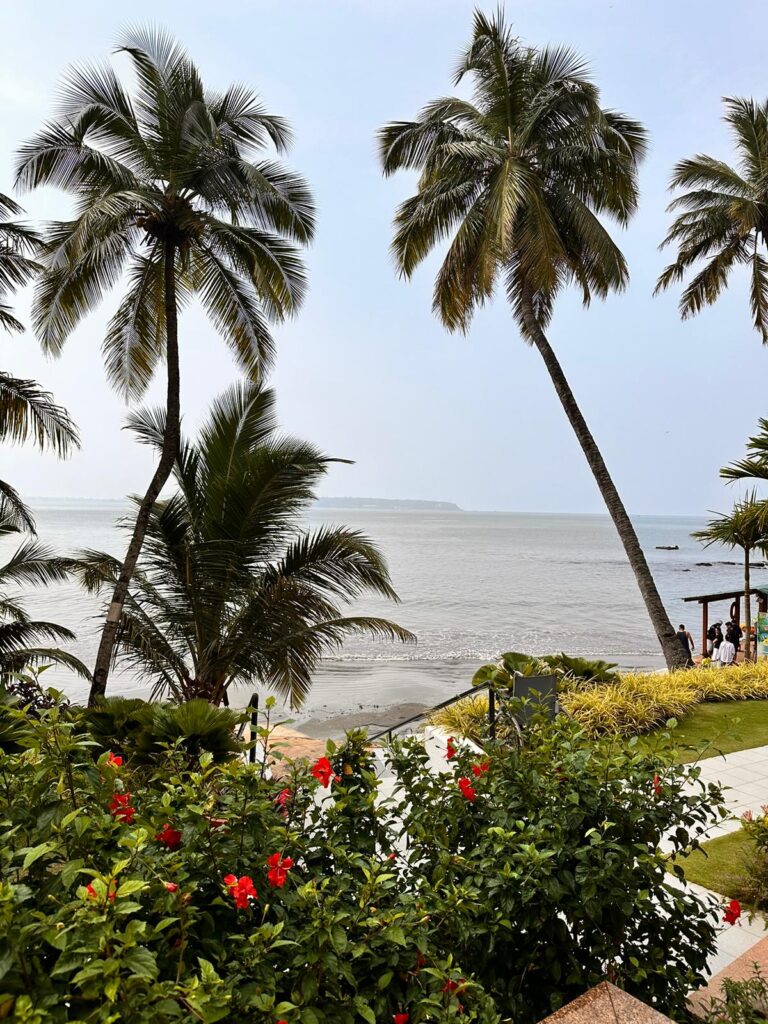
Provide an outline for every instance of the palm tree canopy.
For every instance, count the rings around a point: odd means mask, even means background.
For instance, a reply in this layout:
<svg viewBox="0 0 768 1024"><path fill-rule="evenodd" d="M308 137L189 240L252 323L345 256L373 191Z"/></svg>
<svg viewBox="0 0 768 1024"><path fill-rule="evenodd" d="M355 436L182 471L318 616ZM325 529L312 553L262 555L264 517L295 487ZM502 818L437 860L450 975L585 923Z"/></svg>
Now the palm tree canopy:
<svg viewBox="0 0 768 1024"><path fill-rule="evenodd" d="M735 504L731 513L712 513L718 517L709 521L705 529L690 534L693 538L699 540L706 546L717 544L733 549L737 547L747 551L758 550L768 555L768 502L759 500L755 492L751 492Z"/></svg>
<svg viewBox="0 0 768 1024"><path fill-rule="evenodd" d="M61 456L67 456L73 447L79 447L79 434L66 409L55 403L53 396L33 380L16 378L0 370L0 439L20 443L31 440L42 450L48 447Z"/></svg>
<svg viewBox="0 0 768 1024"><path fill-rule="evenodd" d="M705 306L714 303L726 286L732 270L739 265L747 267L750 280L750 301L754 324L764 343L768 343L768 263L764 252L768 237L768 101L762 104L746 98L724 98L725 120L731 131L738 161L733 165L701 153L675 165L670 188L686 190L670 204L669 211L679 211L662 245L673 245L678 249L675 261L665 268L658 281L656 292L683 281L690 270L693 274L679 299L682 319L692 317Z"/></svg>
<svg viewBox="0 0 768 1024"><path fill-rule="evenodd" d="M424 108L415 121L391 123L380 131L380 156L386 175L402 168L419 170L417 193L399 207L392 250L400 272L408 277L433 248L447 238L451 241L435 283L433 307L448 328L466 330L475 309L490 298L500 275L524 337L529 335L521 314L521 301L528 294L542 328L549 322L557 293L567 284L576 283L585 303L627 284L626 261L600 219L606 214L624 225L637 206L637 167L647 145L642 125L600 105L600 96L583 60L565 47L537 49L520 43L499 13L491 17L475 12L473 39L458 63L453 82L472 81L473 99L439 98Z"/></svg>
<svg viewBox="0 0 768 1024"><path fill-rule="evenodd" d="M136 82L133 92L126 91L112 65L77 66L65 78L57 117L19 150L16 185L23 189L52 184L70 193L75 199L75 218L49 226L34 310L34 325L45 350L56 355L75 326L125 274L129 287L108 326L103 346L109 379L127 398L141 396L165 350L164 253L173 248L179 301L183 304L196 294L246 374L256 377L272 358L272 342L268 322L294 313L305 291L305 274L297 245L311 240L314 226L313 203L305 182L264 151L268 145L283 154L292 138L285 120L268 113L253 92L238 84L218 93L205 89L197 68L183 49L160 30L141 28L127 32L117 50L129 56Z"/></svg>
<svg viewBox="0 0 768 1024"><path fill-rule="evenodd" d="M5 300L8 294L27 284L41 267L34 259L41 249L41 240L38 234L30 227L22 222L13 219L23 214L22 208L9 196L0 193L0 327L12 332L22 332L24 327L13 314L9 305Z"/></svg>
<svg viewBox="0 0 768 1024"><path fill-rule="evenodd" d="M80 660L70 653L49 645L74 640L75 636L70 630L55 623L31 619L22 605L10 593L11 589L18 587L45 586L69 579L73 568L73 560L55 555L48 547L34 540L25 540L11 555L6 562L0 565L0 682L7 682L10 676L28 667L54 663L67 667L86 679L90 679L90 673ZM0 537L5 537L21 532L14 518L0 514Z"/></svg>
<svg viewBox="0 0 768 1024"><path fill-rule="evenodd" d="M721 477L732 482L745 479L768 480L768 419L762 418L758 421L759 433L747 440L747 457L742 460L737 460L722 468L720 472Z"/></svg>
<svg viewBox="0 0 768 1024"><path fill-rule="evenodd" d="M312 674L321 656L336 649L350 633L361 632L408 641L413 635L386 619L343 615L342 605L369 591L396 601L385 562L374 545L357 531L331 526L304 532L298 520L314 496L314 487L333 461L308 444L276 433L273 393L254 383L236 385L217 399L196 442L182 440L174 471L177 492L154 509L140 561L125 604L116 647L116 656L155 680L157 693L168 691L181 698L204 696L218 703L232 681L262 680L299 705L309 692ZM102 552L83 552L79 572L83 585L98 592L113 585L120 563ZM164 414L140 412L132 417L132 426L142 441L158 447L162 444Z"/></svg>

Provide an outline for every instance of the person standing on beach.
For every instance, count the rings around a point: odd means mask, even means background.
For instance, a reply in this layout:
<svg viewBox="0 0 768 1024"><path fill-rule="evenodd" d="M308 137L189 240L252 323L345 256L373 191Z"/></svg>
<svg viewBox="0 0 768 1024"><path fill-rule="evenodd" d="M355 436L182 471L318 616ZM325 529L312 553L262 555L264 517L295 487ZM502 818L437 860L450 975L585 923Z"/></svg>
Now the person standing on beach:
<svg viewBox="0 0 768 1024"><path fill-rule="evenodd" d="M718 663L721 667L727 667L733 664L736 654L736 648L733 642L730 638L730 635L727 631L726 637L720 645Z"/></svg>
<svg viewBox="0 0 768 1024"><path fill-rule="evenodd" d="M720 648L723 642L722 632L720 636L715 638L710 656L712 667L720 667Z"/></svg>
<svg viewBox="0 0 768 1024"><path fill-rule="evenodd" d="M725 639L730 641L734 646L736 652L738 652L743 632L739 624L734 617L726 626Z"/></svg>
<svg viewBox="0 0 768 1024"><path fill-rule="evenodd" d="M686 667L693 667L693 660L692 653L694 649L694 642L692 636L683 623L678 628L676 635L678 640L685 651L686 659Z"/></svg>
<svg viewBox="0 0 768 1024"><path fill-rule="evenodd" d="M719 646L719 643L722 642L723 636L720 622L716 622L709 626L707 633L707 652L709 657L712 658L716 645Z"/></svg>

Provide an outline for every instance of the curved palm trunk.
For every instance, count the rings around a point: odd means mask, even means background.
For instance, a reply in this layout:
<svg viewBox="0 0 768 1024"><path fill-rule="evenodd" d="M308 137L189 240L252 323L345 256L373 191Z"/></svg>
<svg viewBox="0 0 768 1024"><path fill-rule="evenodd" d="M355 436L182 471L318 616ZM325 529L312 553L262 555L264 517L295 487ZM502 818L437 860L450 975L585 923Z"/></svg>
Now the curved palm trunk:
<svg viewBox="0 0 768 1024"><path fill-rule="evenodd" d="M744 553L745 558L744 569L744 596L745 620L744 660L748 662L751 658L751 600L750 553L750 548L745 546Z"/></svg>
<svg viewBox="0 0 768 1024"><path fill-rule="evenodd" d="M687 667L687 659L662 602L633 526L601 454L581 412L557 358L536 318L530 297L523 295L521 302L523 319L529 335L544 360L563 408L582 448L623 545L636 579L667 664L669 670Z"/></svg>
<svg viewBox="0 0 768 1024"><path fill-rule="evenodd" d="M172 241L166 241L164 258L167 382L166 424L161 455L153 477L138 510L131 540L114 591L102 632L89 697L89 705L105 694L115 641L122 610L143 544L151 512L163 487L171 475L180 440L180 381L175 266L175 248Z"/></svg>

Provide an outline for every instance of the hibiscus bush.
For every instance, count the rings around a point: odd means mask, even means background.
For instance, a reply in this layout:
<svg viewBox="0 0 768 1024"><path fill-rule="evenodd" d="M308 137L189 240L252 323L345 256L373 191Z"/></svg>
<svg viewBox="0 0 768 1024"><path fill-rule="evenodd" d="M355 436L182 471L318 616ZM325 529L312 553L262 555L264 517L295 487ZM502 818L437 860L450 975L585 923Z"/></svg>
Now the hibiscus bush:
<svg viewBox="0 0 768 1024"><path fill-rule="evenodd" d="M525 750L498 750L480 758L451 740L445 750L451 770L447 780L426 772L424 752L407 743L393 752L393 766L400 780L396 798L410 864L416 866L414 885L431 912L446 921L451 949L460 962L468 964L503 1013L516 1021L536 1021L605 978L671 1015L686 1019L686 994L702 982L707 956L713 952L718 929L728 927L721 909L687 891L668 873L670 853L693 849L726 813L719 788L699 781L700 768L674 764L665 738L639 751L636 741L589 740L574 721L562 715L553 725L542 720L527 731Z"/></svg>
<svg viewBox="0 0 768 1024"><path fill-rule="evenodd" d="M705 903L670 883L658 843L667 834L675 850L691 846L718 815L719 791L695 784L698 769L672 766L663 755L588 741L571 721L535 726L521 755L494 748L481 758L451 743L442 776L429 771L424 750L415 738L394 745L389 755L396 777L380 778L364 735L357 732L314 764L283 762L277 774L239 760L216 763L210 751L195 758L178 739L153 761L105 750L70 709L54 707L24 721L20 742L0 756L0 1018L27 1024L241 1020L261 1024L391 1024L532 1022L606 976L668 1012L682 1012L685 993L699 978L719 925Z"/></svg>
<svg viewBox="0 0 768 1024"><path fill-rule="evenodd" d="M184 745L168 748L164 763L154 766L105 752L73 716L58 707L24 722L24 750L0 755L0 1016L12 1022L148 1022L240 1020L269 1024L339 1024L463 1020L494 1024L499 1018L489 997L437 938L442 925L404 880L404 869L393 859L372 800L373 776L368 755L351 749L336 781L329 769L327 806L316 801L324 766L290 765L281 781L267 779L262 766L235 761L218 764L205 752L193 767Z"/></svg>

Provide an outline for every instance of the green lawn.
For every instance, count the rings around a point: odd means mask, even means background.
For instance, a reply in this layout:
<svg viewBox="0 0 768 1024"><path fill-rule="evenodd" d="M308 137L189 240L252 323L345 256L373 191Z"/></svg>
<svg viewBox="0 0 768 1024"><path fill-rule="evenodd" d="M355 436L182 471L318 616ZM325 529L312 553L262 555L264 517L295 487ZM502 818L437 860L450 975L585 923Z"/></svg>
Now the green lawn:
<svg viewBox="0 0 768 1024"><path fill-rule="evenodd" d="M681 719L672 733L673 739L680 750L680 761L685 762L696 760L700 756L708 757L768 744L768 700L744 700L718 703L704 703L698 706L688 715ZM702 755L698 752L706 747Z"/></svg>
<svg viewBox="0 0 768 1024"><path fill-rule="evenodd" d="M714 839L704 844L702 850L696 851L688 856L676 858L676 862L682 866L687 880L705 887L731 899L738 890L735 879L746 872L745 859L751 845L751 841L743 830L740 829L732 833Z"/></svg>

